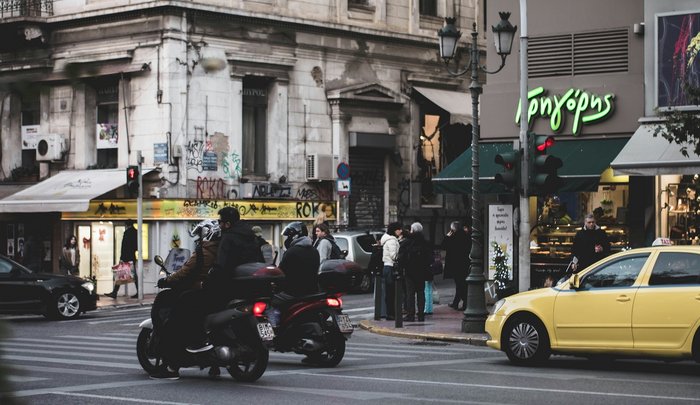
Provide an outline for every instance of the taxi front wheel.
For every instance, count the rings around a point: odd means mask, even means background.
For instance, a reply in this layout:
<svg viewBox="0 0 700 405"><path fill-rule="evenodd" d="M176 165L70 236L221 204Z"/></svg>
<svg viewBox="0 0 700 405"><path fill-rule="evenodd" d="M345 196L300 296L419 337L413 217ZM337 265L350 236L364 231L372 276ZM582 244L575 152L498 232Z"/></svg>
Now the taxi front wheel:
<svg viewBox="0 0 700 405"><path fill-rule="evenodd" d="M520 316L508 321L504 329L502 340L504 351L512 363L518 365L533 365L539 363L548 359L550 355L550 344L546 329L538 319L533 316Z"/></svg>

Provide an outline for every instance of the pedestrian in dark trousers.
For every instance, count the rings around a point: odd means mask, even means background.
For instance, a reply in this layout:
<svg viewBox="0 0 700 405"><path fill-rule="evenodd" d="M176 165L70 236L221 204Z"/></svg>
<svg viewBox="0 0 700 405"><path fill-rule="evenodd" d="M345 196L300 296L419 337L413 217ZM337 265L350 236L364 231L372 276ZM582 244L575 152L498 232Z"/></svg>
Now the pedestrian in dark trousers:
<svg viewBox="0 0 700 405"><path fill-rule="evenodd" d="M450 230L442 241L441 247L446 253L445 258L443 279L453 278L455 285L455 292L453 302L447 305L456 310L464 310L466 304L467 288L466 279L470 264L470 260L469 256L471 248L471 240L469 236L465 231L462 225L459 221L453 221L450 226ZM462 304L460 307L460 300Z"/></svg>
<svg viewBox="0 0 700 405"><path fill-rule="evenodd" d="M610 243L605 231L596 225L595 216L591 213L586 215L582 229L577 232L574 238L572 263L571 267L573 272L577 272L606 257L610 254Z"/></svg>
<svg viewBox="0 0 700 405"><path fill-rule="evenodd" d="M385 315L387 320L391 320L395 319L395 309L394 296L395 298L394 268L398 259L399 245L398 237L402 232L402 224L395 222L388 225L386 233L381 237L380 242L382 246L382 256L383 268L382 275L383 283L382 294L384 298L384 305L385 309L381 311Z"/></svg>
<svg viewBox="0 0 700 405"><path fill-rule="evenodd" d="M138 298L138 280L136 272L134 270L134 262L136 259L136 253L138 249L138 243L137 239L138 237L137 230L133 227L134 221L130 219L125 221L125 230L122 238L120 260L121 261L129 263L132 269L133 279L136 289L136 294L132 295L131 298ZM112 298L116 298L121 285L114 284L112 292L103 294Z"/></svg>
<svg viewBox="0 0 700 405"><path fill-rule="evenodd" d="M423 234L423 228L421 224L417 222L411 225L410 232L406 237L406 241L402 243L399 252L399 264L405 273L405 280L407 299L406 308L407 314L404 320L408 322L413 322L416 318L416 304L417 306L417 318L419 322L424 321L425 295L425 281L429 278L430 266L432 259L432 249Z"/></svg>

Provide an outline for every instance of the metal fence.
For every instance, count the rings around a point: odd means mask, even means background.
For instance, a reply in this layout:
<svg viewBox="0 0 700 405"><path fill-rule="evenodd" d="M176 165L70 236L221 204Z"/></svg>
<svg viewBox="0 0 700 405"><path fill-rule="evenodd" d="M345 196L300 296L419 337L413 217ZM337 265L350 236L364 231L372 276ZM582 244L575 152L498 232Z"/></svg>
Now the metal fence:
<svg viewBox="0 0 700 405"><path fill-rule="evenodd" d="M15 17L45 17L53 15L53 0L0 0L0 19Z"/></svg>

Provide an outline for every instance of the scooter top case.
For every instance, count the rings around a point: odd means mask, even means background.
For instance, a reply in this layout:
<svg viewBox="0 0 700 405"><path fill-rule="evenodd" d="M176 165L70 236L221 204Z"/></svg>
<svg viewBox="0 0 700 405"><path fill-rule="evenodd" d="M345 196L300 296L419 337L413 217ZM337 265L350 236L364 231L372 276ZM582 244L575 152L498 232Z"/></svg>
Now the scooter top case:
<svg viewBox="0 0 700 405"><path fill-rule="evenodd" d="M281 268L263 263L247 263L237 266L232 273L234 293L237 298L254 299L260 297L269 297L283 285L285 278Z"/></svg>
<svg viewBox="0 0 700 405"><path fill-rule="evenodd" d="M330 259L323 262L320 267L319 282L322 291L329 293L344 293L353 291L359 288L363 278L364 272L361 266L355 262L343 259Z"/></svg>

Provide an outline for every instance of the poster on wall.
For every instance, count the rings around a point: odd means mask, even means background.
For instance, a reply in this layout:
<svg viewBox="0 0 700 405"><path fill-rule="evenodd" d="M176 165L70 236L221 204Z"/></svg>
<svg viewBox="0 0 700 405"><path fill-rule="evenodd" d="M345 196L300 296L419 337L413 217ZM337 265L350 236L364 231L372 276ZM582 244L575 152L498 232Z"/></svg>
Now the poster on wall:
<svg viewBox="0 0 700 405"><path fill-rule="evenodd" d="M494 280L496 276L496 272L505 264L504 270L507 272L507 280L513 280L513 248L514 244L513 231L513 205L489 205L488 216L488 280Z"/></svg>
<svg viewBox="0 0 700 405"><path fill-rule="evenodd" d="M700 59L697 55L700 51L700 12L688 13L661 14L657 16L656 48L657 78L657 107L677 107L694 105L689 94L688 87L700 88Z"/></svg>
<svg viewBox="0 0 700 405"><path fill-rule="evenodd" d="M14 257L15 253L15 241L14 226L13 224L9 224L8 223L6 232L7 234L7 256L10 257Z"/></svg>
<svg viewBox="0 0 700 405"><path fill-rule="evenodd" d="M22 150L34 150L37 146L40 128L40 125L22 125L21 128L21 132Z"/></svg>
<svg viewBox="0 0 700 405"><path fill-rule="evenodd" d="M96 149L108 149L117 148L118 138L117 124L103 123L97 125L97 129L96 133L97 137L96 142Z"/></svg>

